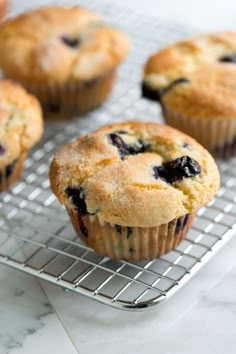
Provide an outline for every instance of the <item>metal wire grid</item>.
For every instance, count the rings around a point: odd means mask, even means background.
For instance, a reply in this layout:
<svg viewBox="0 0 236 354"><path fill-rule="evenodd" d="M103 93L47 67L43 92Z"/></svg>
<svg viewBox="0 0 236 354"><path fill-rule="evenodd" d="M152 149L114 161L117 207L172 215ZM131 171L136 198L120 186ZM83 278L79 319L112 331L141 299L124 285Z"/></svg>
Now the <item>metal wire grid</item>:
<svg viewBox="0 0 236 354"><path fill-rule="evenodd" d="M120 71L119 78L113 95L101 108L84 117L65 122L46 122L46 131L42 141L27 160L23 178L12 190L2 195L0 203L0 263L7 265L52 283L120 309L141 309L151 307L172 294L221 247L229 240L236 230L236 159L226 162L219 162L222 179L222 186L217 196L207 208L202 208L186 238L177 249L158 259L144 262L136 262L116 261L100 256L79 241L72 228L66 212L50 192L48 178L48 166L54 153L69 141L81 134L110 122L135 118L142 120L161 120L157 105L140 99L139 86L142 65L148 55L158 47L187 35L189 31L177 25L159 23L148 18L141 18L136 14L127 14L127 10L108 7L96 1L84 1L79 2L101 13L109 20L123 28L131 35L133 42L133 50L129 58ZM31 6L31 1L25 1L24 6ZM45 3L47 1L37 1L34 5ZM76 2L66 1L71 4Z"/></svg>

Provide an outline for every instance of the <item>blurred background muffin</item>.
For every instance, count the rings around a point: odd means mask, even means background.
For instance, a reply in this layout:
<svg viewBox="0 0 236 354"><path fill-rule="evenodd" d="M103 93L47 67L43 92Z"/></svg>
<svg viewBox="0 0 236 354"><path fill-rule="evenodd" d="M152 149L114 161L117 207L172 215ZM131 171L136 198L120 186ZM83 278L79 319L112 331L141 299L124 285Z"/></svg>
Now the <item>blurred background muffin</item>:
<svg viewBox="0 0 236 354"><path fill-rule="evenodd" d="M126 35L116 28L106 26L97 15L85 9L77 7L49 6L23 14L4 23L0 28L0 49L1 55L0 64L5 76L17 80L38 97L46 111L69 114L83 114L100 105L108 96L114 84L117 68L127 55L129 47L129 41Z"/></svg>
<svg viewBox="0 0 236 354"><path fill-rule="evenodd" d="M145 64L142 86L142 93L143 97L160 102L163 113L167 123L191 135L207 148L211 153L218 157L226 158L236 155L236 127L235 102L236 88L235 84L236 74L236 33L230 32L222 32L222 33L207 35L202 35L178 42L159 51L150 57Z"/></svg>
<svg viewBox="0 0 236 354"><path fill-rule="evenodd" d="M187 79L173 86L163 94L161 100L162 108L166 122L172 126L179 129L192 136L202 144L215 156L221 158L227 158L236 156L236 68L234 64L215 64L200 69L189 74Z"/></svg>

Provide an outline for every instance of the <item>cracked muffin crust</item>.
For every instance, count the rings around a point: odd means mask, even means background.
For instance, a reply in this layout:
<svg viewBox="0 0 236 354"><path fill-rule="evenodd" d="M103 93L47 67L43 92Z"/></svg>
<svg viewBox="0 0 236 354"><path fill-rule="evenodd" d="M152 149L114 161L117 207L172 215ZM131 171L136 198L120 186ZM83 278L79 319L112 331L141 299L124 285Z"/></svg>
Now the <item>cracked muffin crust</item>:
<svg viewBox="0 0 236 354"><path fill-rule="evenodd" d="M187 78L190 73L206 66L222 62L236 62L236 33L232 32L221 32L223 33L207 34L203 34L195 37L180 41L174 44L162 49L150 57L145 64L143 82L144 89L158 91L160 95L162 90L168 87L173 82L181 78Z"/></svg>
<svg viewBox="0 0 236 354"><path fill-rule="evenodd" d="M219 186L219 174L214 161L210 154L192 138L170 127L154 123L144 123L133 121L106 126L78 139L64 147L55 157L50 168L50 176L51 188L61 203L66 206L76 230L84 241L100 253L114 258L139 259L148 259L164 253L176 246L181 240L192 223L194 213L213 198ZM179 218L183 224L183 218L187 218L183 227L176 231ZM181 236L176 244L175 238L181 229ZM125 241L120 245L115 244L121 240ZM138 241L139 250L134 246ZM134 249L136 253L131 252L130 248ZM149 241L151 247L146 247ZM140 246L145 240L145 245ZM119 234L121 239L117 241Z"/></svg>
<svg viewBox="0 0 236 354"><path fill-rule="evenodd" d="M77 100L70 96L81 88L88 88L99 83L100 89L105 78L110 77L109 88L114 80L114 71L126 56L129 48L129 41L126 35L118 29L105 25L101 19L95 14L78 6L74 7L48 6L18 16L5 22L0 28L0 49L1 53L0 64L5 76L16 79L32 90L37 92L42 101L46 100L47 94L43 95L42 90L43 85L50 88L51 104L59 104L64 94L73 88L69 96L72 101L72 104L67 96L67 105L74 105ZM61 91L64 87L66 92ZM34 28L38 30L32 32ZM66 105L66 101L62 103Z"/></svg>
<svg viewBox="0 0 236 354"><path fill-rule="evenodd" d="M0 161L0 191L6 190L19 176L22 170L24 161L30 149L38 142L42 135L43 129L41 108L36 98L28 93L19 85L8 80L0 80Z"/></svg>
<svg viewBox="0 0 236 354"><path fill-rule="evenodd" d="M191 39L179 42L160 51L151 57L146 63L142 88L143 96L160 102L167 124L179 129L192 136L208 149L211 153L218 157L226 158L236 155L236 118L234 106L236 88L235 84L236 74L236 33L226 32L222 33L209 35L201 35Z"/></svg>
<svg viewBox="0 0 236 354"><path fill-rule="evenodd" d="M215 64L193 72L188 75L188 80L184 83L176 85L165 93L162 98L162 105L178 113L186 114L188 116L194 116L195 118L204 120L217 119L236 120L236 108L235 104L236 98L236 64L223 64L219 65Z"/></svg>

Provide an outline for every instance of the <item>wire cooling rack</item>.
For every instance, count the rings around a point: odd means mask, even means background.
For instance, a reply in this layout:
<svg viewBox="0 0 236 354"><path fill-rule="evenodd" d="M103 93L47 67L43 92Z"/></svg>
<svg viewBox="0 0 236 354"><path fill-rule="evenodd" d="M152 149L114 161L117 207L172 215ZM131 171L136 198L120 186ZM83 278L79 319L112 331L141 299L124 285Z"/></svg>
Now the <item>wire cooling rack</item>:
<svg viewBox="0 0 236 354"><path fill-rule="evenodd" d="M176 291L219 249L230 239L236 229L236 159L219 163L222 179L222 185L217 196L207 208L202 208L186 238L177 249L155 260L139 262L116 261L102 257L80 242L72 228L66 212L49 190L48 167L53 155L64 145L76 137L107 123L122 120L133 119L161 121L158 105L144 100L140 98L139 83L141 79L142 65L148 56L159 47L190 34L192 32L179 25L159 22L119 8L96 1L83 1L79 2L102 14L109 22L119 26L129 33L133 41L133 50L128 60L121 69L115 89L109 100L100 108L84 117L64 122L47 121L45 125L45 134L43 139L27 160L23 177L10 192L1 195L0 204L0 263L7 265L52 283L120 309L141 309L148 308L167 298ZM49 1L24 1L24 8L47 3ZM24 10L19 1L13 1L13 13ZM65 1L62 3L73 4L77 2Z"/></svg>

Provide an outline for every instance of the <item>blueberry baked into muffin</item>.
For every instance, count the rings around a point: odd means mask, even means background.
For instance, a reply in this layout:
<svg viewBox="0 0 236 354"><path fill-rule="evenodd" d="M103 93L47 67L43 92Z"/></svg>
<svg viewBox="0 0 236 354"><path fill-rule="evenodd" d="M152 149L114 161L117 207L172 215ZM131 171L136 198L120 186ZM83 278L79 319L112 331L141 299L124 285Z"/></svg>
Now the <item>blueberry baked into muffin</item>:
<svg viewBox="0 0 236 354"><path fill-rule="evenodd" d="M0 80L0 192L6 191L9 187L15 183L20 176L22 171L24 162L30 149L38 142L42 135L43 129L41 108L36 98L28 93L19 85L7 80Z"/></svg>
<svg viewBox="0 0 236 354"><path fill-rule="evenodd" d="M224 158L236 156L236 118L234 106L236 90L235 82L236 78L236 33L225 32L216 34L206 35L202 35L179 42L163 49L156 53L148 59L144 69L144 76L142 86L142 94L146 98L160 102L167 123L191 135L207 148L215 156Z"/></svg>
<svg viewBox="0 0 236 354"><path fill-rule="evenodd" d="M46 110L54 113L77 114L82 114L100 105L108 96L114 84L117 68L126 57L129 47L129 40L125 34L118 29L105 25L97 15L85 9L78 7L48 6L18 16L3 23L0 27L0 64L5 76L17 80L38 97Z"/></svg>
<svg viewBox="0 0 236 354"><path fill-rule="evenodd" d="M82 137L69 144L56 154L51 164L50 171L50 181L52 190L62 204L66 207L77 234L88 245L101 254L114 259L140 260L156 258L175 248L185 236L193 221L196 211L211 200L214 196L219 186L219 175L217 167L211 155L193 139L173 128L155 123L144 123L134 121L109 125Z"/></svg>

